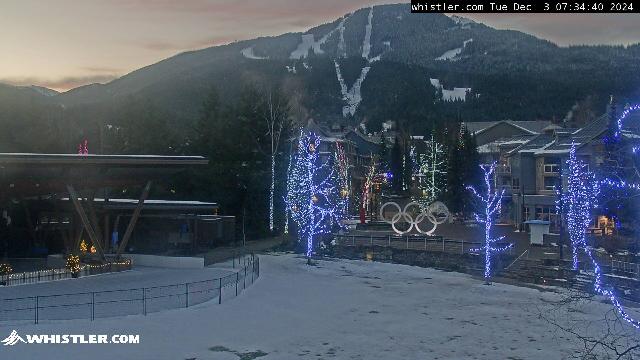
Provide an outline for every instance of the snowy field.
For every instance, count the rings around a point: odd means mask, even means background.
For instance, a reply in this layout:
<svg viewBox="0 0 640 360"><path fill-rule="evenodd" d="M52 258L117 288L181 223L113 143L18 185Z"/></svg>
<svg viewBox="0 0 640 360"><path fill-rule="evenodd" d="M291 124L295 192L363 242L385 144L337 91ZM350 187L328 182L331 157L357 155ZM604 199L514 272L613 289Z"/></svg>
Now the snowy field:
<svg viewBox="0 0 640 360"><path fill-rule="evenodd" d="M566 336L538 318L536 308L557 297L554 293L500 284L488 286L468 275L400 265L358 261L338 260L319 261L317 266L306 266L305 260L294 255L261 255L261 274L259 279L240 296L219 304L209 302L187 309L170 310L143 316L134 316L88 321L83 320L48 322L39 325L1 326L0 339L4 338L14 329L20 334L140 334L141 345L30 345L0 346L0 359L207 359L211 360L242 359L434 359L561 359L571 354L574 345ZM587 316L599 317L610 308L596 302ZM73 285L60 283L61 290ZM204 275L194 272L194 279Z"/></svg>

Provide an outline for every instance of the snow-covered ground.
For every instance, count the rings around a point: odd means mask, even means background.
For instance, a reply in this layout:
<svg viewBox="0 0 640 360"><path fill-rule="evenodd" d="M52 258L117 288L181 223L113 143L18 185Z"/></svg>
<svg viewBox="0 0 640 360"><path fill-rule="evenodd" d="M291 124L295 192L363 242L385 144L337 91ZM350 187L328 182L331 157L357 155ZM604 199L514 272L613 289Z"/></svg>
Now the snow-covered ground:
<svg viewBox="0 0 640 360"><path fill-rule="evenodd" d="M317 266L306 266L305 260L292 254L261 256L261 278L237 298L230 299L221 305L210 302L186 309L171 310L148 315L96 320L92 322L83 320L48 322L39 325L13 326L0 328L0 340L14 329L22 336L29 334L140 334L141 345L18 345L0 347L1 358L8 359L210 359L319 359L560 359L570 354L573 344L536 316L535 308L556 297L554 293L501 284L486 286L479 280L467 275L409 266L360 261L338 260L319 261ZM590 316L599 316L610 308L606 304L595 303Z"/></svg>
<svg viewBox="0 0 640 360"><path fill-rule="evenodd" d="M459 56L467 45L469 43L473 41L473 39L470 39L463 41L463 46L461 47L450 50L447 51L440 56L435 59L435 60L440 61L446 60L453 61L457 60Z"/></svg>
<svg viewBox="0 0 640 360"><path fill-rule="evenodd" d="M442 91L442 99L445 101L466 101L466 97L467 93L471 91L471 88L465 88L455 87L451 90L444 89L444 88L439 79L430 78L430 82L432 86Z"/></svg>
<svg viewBox="0 0 640 360"><path fill-rule="evenodd" d="M249 47L242 50L241 49L241 53L245 58L259 60L268 59L268 57L264 57L255 55L254 50L253 52L253 47Z"/></svg>

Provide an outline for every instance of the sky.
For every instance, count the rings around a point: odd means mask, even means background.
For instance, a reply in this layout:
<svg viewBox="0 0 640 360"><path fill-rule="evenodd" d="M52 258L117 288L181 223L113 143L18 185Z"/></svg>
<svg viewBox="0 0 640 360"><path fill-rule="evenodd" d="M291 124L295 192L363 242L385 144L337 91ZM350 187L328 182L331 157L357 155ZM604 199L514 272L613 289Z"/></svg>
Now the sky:
<svg viewBox="0 0 640 360"><path fill-rule="evenodd" d="M387 0L109 0L1 0L0 8L0 82L18 85L39 85L63 91L86 84L98 82L103 83L186 50L198 49L261 36L277 35L288 32L304 31L313 26L332 21L341 16L358 8L391 2ZM592 15L558 14L542 15L478 15L468 16L493 27L520 30L552 41L561 45L582 44L627 44L640 42L640 15Z"/></svg>

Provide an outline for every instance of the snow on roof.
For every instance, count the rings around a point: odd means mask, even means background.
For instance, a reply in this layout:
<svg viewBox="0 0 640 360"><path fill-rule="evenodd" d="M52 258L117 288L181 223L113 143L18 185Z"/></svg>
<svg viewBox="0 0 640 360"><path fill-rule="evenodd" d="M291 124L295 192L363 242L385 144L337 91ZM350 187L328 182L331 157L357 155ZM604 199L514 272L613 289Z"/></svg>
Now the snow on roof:
<svg viewBox="0 0 640 360"><path fill-rule="evenodd" d="M502 121L476 122L465 122L463 123L467 130L473 134L478 134L491 128L499 124L504 123L508 124L521 130L529 134L537 134L541 133L543 129L551 124L551 122L542 120L527 121L500 120Z"/></svg>
<svg viewBox="0 0 640 360"><path fill-rule="evenodd" d="M148 199L143 203L150 205L152 204L157 205L179 205L202 206L210 206L215 207L219 205L217 203L209 202L196 201L174 200L154 200ZM111 198L107 200L110 203L132 204L136 204L140 201L137 199ZM105 198L95 198L93 202L103 203L105 202ZM69 201L69 197L65 197L59 200L65 201ZM83 200L81 197L77 200Z"/></svg>
<svg viewBox="0 0 640 360"><path fill-rule="evenodd" d="M499 139L489 143L477 147L479 153L489 154L487 153L496 153L500 152L501 147L517 146L525 143L530 139L527 137L515 136L509 138Z"/></svg>

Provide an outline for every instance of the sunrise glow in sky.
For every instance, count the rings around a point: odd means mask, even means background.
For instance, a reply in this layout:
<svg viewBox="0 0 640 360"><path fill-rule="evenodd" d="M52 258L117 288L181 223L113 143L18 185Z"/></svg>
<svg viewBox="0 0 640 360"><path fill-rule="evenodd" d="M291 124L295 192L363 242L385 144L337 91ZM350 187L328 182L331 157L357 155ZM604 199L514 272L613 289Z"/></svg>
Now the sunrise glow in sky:
<svg viewBox="0 0 640 360"><path fill-rule="evenodd" d="M306 30L311 27L334 20L347 13L362 7L391 2L382 0L99 0L58 0L51 2L36 0L3 0L0 4L0 82L21 85L35 84L63 91L93 82L105 82L183 51L197 49L252 38ZM630 44L640 42L640 16L635 14L627 15L555 15L475 15L474 19L494 27L521 30L563 45L578 44Z"/></svg>

